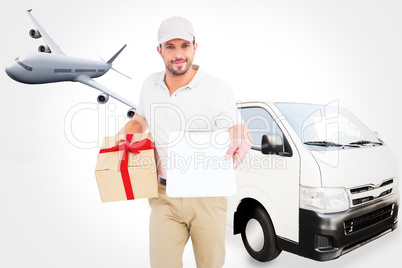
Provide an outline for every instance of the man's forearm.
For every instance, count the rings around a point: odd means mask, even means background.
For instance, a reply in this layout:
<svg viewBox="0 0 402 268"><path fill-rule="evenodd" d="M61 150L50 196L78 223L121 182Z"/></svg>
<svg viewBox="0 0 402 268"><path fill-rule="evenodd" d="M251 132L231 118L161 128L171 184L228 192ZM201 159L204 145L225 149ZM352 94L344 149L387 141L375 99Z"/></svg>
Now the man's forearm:
<svg viewBox="0 0 402 268"><path fill-rule="evenodd" d="M229 129L228 128L229 135L230 133L231 140L239 139L246 143L246 147L247 146L251 147L252 143L252 136L250 130L242 123L243 124L238 124Z"/></svg>
<svg viewBox="0 0 402 268"><path fill-rule="evenodd" d="M137 121L132 119L128 122L127 123L118 133L118 135L121 134L127 134L140 133L144 133L146 129L142 126L140 122Z"/></svg>

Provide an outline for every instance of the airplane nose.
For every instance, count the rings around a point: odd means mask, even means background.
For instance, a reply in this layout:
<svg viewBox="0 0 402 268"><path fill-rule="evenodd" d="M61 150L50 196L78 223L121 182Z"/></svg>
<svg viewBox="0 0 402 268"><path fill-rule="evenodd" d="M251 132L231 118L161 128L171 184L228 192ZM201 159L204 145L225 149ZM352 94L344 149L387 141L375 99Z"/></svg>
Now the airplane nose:
<svg viewBox="0 0 402 268"><path fill-rule="evenodd" d="M9 77L13 79L14 80L18 81L18 74L20 70L19 70L21 67L17 65L18 64L14 61L12 62L6 66L5 71Z"/></svg>

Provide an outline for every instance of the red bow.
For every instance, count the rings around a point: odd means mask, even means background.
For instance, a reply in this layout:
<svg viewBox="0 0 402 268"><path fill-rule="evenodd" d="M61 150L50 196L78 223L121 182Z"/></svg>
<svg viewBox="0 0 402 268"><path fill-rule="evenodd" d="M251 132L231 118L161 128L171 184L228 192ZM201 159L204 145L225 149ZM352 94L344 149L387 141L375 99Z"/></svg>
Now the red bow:
<svg viewBox="0 0 402 268"><path fill-rule="evenodd" d="M120 169L122 176L123 184L125 189L126 195L128 200L134 199L134 196L128 170L128 153L131 152L135 154L139 153L143 150L154 149L154 145L152 141L146 138L142 140L135 142L130 145L131 141L133 137L133 134L127 134L126 139L127 140L121 139L120 142L126 142L124 143L110 148L102 149L100 150L99 154L102 153L112 152L119 151L124 151L123 154L120 165Z"/></svg>

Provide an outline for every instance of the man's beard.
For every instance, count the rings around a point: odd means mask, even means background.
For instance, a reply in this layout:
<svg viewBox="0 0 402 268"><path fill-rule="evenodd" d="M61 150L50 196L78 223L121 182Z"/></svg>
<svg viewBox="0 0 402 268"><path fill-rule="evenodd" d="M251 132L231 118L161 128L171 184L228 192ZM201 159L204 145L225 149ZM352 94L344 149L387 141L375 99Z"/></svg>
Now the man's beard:
<svg viewBox="0 0 402 268"><path fill-rule="evenodd" d="M184 75L189 69L192 65L192 61L191 61L187 58L185 59L186 65L181 68L177 70L176 71L173 67L173 63L176 61L183 61L183 59L176 60L174 61L170 61L166 66L170 73L177 76Z"/></svg>

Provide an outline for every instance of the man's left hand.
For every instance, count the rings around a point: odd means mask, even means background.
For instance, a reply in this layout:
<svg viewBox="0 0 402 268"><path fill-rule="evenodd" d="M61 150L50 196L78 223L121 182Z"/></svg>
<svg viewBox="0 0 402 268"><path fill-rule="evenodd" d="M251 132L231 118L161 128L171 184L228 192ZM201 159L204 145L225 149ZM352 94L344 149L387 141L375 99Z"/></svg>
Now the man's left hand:
<svg viewBox="0 0 402 268"><path fill-rule="evenodd" d="M228 130L230 134L231 140L230 146L226 153L225 159L233 158L234 168L237 168L243 161L247 153L250 149L252 144L252 139L250 131L246 128L244 124L238 124L229 129Z"/></svg>

